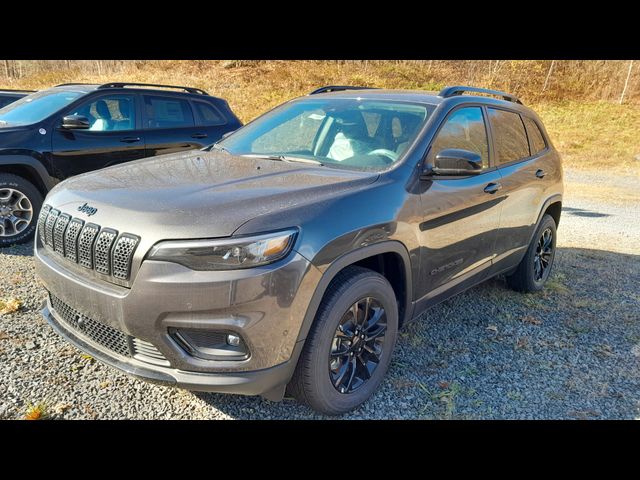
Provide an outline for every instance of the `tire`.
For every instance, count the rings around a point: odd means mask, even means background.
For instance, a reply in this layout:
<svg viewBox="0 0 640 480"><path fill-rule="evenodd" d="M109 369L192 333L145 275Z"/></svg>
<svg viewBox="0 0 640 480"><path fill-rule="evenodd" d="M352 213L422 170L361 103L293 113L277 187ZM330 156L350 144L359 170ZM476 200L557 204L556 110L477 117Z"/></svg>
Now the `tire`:
<svg viewBox="0 0 640 480"><path fill-rule="evenodd" d="M507 283L509 287L520 292L529 293L542 290L551 272L555 256L556 248L556 224L554 219L550 215L545 214L537 228L525 255L513 274L506 277ZM546 258L547 263L542 272L541 276L537 270L536 264L540 246L547 245L542 236L550 232L551 236L550 243L550 252L542 256L541 263L544 267L544 258Z"/></svg>
<svg viewBox="0 0 640 480"><path fill-rule="evenodd" d="M33 239L37 224L37 220L43 201L43 197L39 190L29 181L17 175L6 173L0 173L0 248L28 242ZM18 198L20 210L15 209ZM24 219L29 220L25 225ZM30 212L25 208L30 207ZM16 221L16 217L22 219ZM14 210L10 211L13 205Z"/></svg>
<svg viewBox="0 0 640 480"><path fill-rule="evenodd" d="M385 277L373 271L360 267L352 266L346 268L333 279L326 292L320 305L288 389L299 402L306 404L318 412L329 415L339 415L351 411L367 400L378 388L389 366L398 331L398 304L393 289ZM353 322L354 303L358 313L359 325L370 328L364 334L348 337L348 334L358 331ZM342 352L350 349L355 352L334 358L330 363L330 352ZM343 367L350 370L344 370L342 383L337 386L333 385L340 377ZM357 365L353 375L350 374L353 365ZM339 334L338 326L342 324L343 329ZM386 316L386 330L382 327ZM345 318L352 319L345 323ZM384 315L379 312L382 307Z"/></svg>

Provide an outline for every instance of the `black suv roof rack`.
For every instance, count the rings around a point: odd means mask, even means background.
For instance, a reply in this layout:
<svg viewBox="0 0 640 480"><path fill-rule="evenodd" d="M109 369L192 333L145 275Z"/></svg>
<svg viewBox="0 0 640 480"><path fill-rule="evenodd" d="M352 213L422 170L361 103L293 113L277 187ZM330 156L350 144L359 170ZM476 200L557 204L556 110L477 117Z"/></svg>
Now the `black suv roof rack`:
<svg viewBox="0 0 640 480"><path fill-rule="evenodd" d="M74 82L72 83L64 83L53 86L55 87L53 88L65 86L84 85L98 85L100 84L90 83Z"/></svg>
<svg viewBox="0 0 640 480"><path fill-rule="evenodd" d="M0 91L5 92L35 92L38 90L19 89L0 88Z"/></svg>
<svg viewBox="0 0 640 480"><path fill-rule="evenodd" d="M321 93L341 91L350 90L358 90L371 89L375 89L376 87L352 86L325 86L312 91L308 95L320 94Z"/></svg>
<svg viewBox="0 0 640 480"><path fill-rule="evenodd" d="M465 86L446 86L439 92L438 96L445 98L448 98L453 96L460 95L465 92L469 92L489 94L499 96L503 98L504 100L520 104L523 104L516 96L502 91L481 88Z"/></svg>
<svg viewBox="0 0 640 480"><path fill-rule="evenodd" d="M170 88L183 90L189 93L196 94L204 95L208 95L208 93L202 89L191 87L170 85L158 84L142 83L120 82L110 82L99 86L98 89L117 88L123 88L129 86L154 87Z"/></svg>

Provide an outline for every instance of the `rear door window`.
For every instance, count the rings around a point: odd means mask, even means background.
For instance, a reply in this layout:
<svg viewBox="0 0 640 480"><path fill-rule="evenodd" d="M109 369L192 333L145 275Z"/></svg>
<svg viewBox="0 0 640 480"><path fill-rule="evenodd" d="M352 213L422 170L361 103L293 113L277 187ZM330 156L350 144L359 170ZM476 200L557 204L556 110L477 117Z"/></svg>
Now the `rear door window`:
<svg viewBox="0 0 640 480"><path fill-rule="evenodd" d="M145 128L149 129L168 128L192 127L195 125L194 116L188 101L179 98L158 96L144 95L145 121Z"/></svg>
<svg viewBox="0 0 640 480"><path fill-rule="evenodd" d="M491 128L493 135L497 166L503 164L519 160L530 156L529 148L526 131L520 115L517 113L504 110L490 108L488 109Z"/></svg>

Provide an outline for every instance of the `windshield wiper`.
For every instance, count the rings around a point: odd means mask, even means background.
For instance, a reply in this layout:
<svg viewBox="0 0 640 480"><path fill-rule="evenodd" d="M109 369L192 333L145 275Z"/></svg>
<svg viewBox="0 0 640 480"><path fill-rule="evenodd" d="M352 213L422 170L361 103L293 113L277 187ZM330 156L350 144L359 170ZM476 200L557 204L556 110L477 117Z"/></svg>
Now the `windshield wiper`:
<svg viewBox="0 0 640 480"><path fill-rule="evenodd" d="M273 155L251 154L241 155L253 158L262 158L271 160L280 161L291 163L303 163L316 165L320 166L324 166L324 164L317 160L298 157L285 155Z"/></svg>

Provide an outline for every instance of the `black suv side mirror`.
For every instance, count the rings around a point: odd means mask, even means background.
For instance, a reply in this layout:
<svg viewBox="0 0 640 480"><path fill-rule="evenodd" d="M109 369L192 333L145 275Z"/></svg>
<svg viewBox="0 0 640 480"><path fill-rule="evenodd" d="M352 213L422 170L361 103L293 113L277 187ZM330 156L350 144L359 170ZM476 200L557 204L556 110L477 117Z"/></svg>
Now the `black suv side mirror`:
<svg viewBox="0 0 640 480"><path fill-rule="evenodd" d="M61 128L68 129L90 129L90 124L88 118L84 116L80 115L70 115L63 117Z"/></svg>
<svg viewBox="0 0 640 480"><path fill-rule="evenodd" d="M435 156L435 160L432 165L427 165L424 174L426 176L436 175L455 176L461 176L474 175L482 172L482 159L479 153L461 149L446 149L441 151Z"/></svg>

